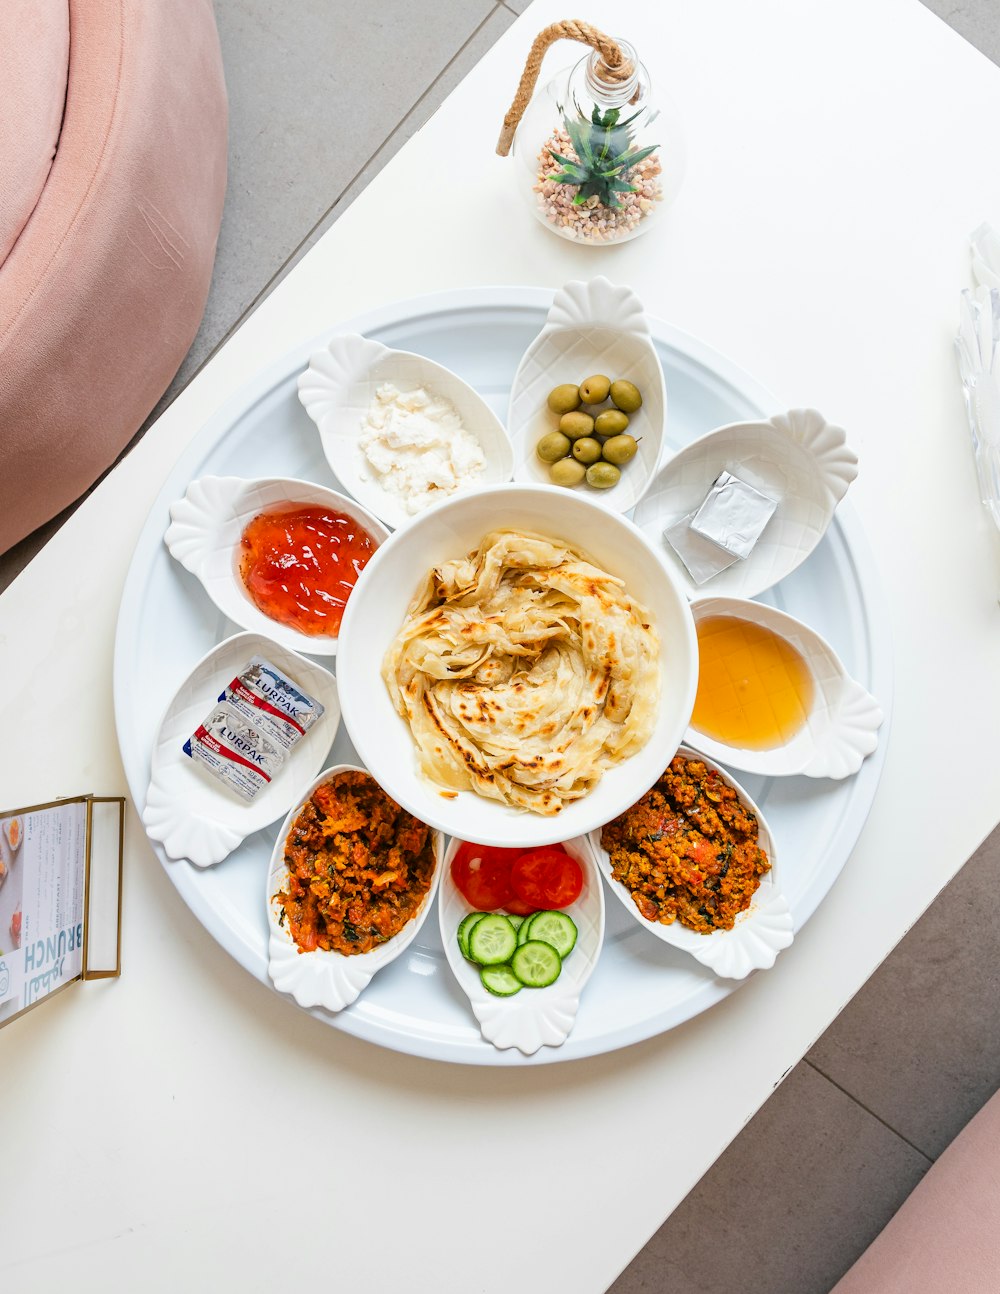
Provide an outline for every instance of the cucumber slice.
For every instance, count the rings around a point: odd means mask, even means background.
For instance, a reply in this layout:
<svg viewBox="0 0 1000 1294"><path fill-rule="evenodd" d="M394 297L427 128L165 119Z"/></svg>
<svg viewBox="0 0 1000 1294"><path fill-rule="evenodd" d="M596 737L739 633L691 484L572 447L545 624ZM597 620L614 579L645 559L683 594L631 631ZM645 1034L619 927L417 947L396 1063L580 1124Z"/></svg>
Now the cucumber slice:
<svg viewBox="0 0 1000 1294"><path fill-rule="evenodd" d="M514 974L509 965L504 964L493 966L482 966L480 973L482 982L485 988L492 994L503 997L512 996L521 990L522 984Z"/></svg>
<svg viewBox="0 0 1000 1294"><path fill-rule="evenodd" d="M517 933L507 917L497 914L487 914L471 928L469 939L470 958L483 966L491 966L509 962L517 946Z"/></svg>
<svg viewBox="0 0 1000 1294"><path fill-rule="evenodd" d="M523 945L529 939L529 929L533 916L525 919L517 932L517 942L518 946Z"/></svg>
<svg viewBox="0 0 1000 1294"><path fill-rule="evenodd" d="M568 956L576 944L578 931L575 923L565 912L554 910L540 912L530 918L528 936L529 940L537 940L550 944L562 959Z"/></svg>
<svg viewBox="0 0 1000 1294"><path fill-rule="evenodd" d="M530 939L516 950L511 959L511 968L515 976L527 987L542 988L554 983L561 973L561 958L550 944Z"/></svg>
<svg viewBox="0 0 1000 1294"><path fill-rule="evenodd" d="M472 911L465 916L460 923L457 930L457 937L460 950L465 958L471 960L469 948L469 935L471 928L481 920L486 914L478 911Z"/></svg>
<svg viewBox="0 0 1000 1294"><path fill-rule="evenodd" d="M510 913L505 913L506 918L513 926L516 932L518 931L526 918L524 916Z"/></svg>

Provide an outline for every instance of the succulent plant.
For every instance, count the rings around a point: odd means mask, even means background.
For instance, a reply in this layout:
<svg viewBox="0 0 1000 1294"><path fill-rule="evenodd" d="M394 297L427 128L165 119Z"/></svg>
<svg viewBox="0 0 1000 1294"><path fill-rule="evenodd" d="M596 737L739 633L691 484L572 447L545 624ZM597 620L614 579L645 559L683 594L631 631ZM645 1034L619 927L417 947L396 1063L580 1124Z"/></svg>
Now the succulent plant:
<svg viewBox="0 0 1000 1294"><path fill-rule="evenodd" d="M582 205L595 196L601 204L614 210L623 210L617 195L636 191L626 178L632 168L655 151L658 145L637 149L632 149L628 126L618 126L620 109L611 109L603 114L595 105L590 123L564 117L564 126L578 160L574 161L550 149L551 155L564 169L551 177L556 183L578 187L578 192L573 200L574 205Z"/></svg>

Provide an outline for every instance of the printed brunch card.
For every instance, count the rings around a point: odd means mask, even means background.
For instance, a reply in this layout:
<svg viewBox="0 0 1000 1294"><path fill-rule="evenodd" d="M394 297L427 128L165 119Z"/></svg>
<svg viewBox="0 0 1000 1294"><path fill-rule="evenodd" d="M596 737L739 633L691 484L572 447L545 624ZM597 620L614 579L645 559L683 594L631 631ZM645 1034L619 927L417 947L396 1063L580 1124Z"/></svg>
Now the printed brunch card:
<svg viewBox="0 0 1000 1294"><path fill-rule="evenodd" d="M83 970L83 927L88 814L86 801L71 801L0 818L0 1025L70 981L80 978Z"/></svg>

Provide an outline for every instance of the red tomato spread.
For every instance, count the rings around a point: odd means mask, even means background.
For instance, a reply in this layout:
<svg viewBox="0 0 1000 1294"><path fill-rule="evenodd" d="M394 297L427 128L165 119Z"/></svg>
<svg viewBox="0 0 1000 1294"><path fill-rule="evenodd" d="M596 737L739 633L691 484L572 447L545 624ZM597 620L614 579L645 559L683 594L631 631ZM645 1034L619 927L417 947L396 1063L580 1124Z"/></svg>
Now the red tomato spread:
<svg viewBox="0 0 1000 1294"><path fill-rule="evenodd" d="M240 541L239 570L245 588L253 604L268 617L310 636L337 636L345 605L359 575L376 548L376 542L353 518L322 506L284 508L256 515L245 527Z"/></svg>

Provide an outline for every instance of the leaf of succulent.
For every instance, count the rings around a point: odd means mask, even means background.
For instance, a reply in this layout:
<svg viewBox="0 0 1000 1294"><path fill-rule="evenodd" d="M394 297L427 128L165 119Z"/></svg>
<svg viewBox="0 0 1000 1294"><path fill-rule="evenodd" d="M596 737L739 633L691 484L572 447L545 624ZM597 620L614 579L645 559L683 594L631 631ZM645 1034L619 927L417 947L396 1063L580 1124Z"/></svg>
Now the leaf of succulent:
<svg viewBox="0 0 1000 1294"><path fill-rule="evenodd" d="M578 122L570 121L567 117L565 124L573 147L581 162L592 163L594 159L591 138L591 132Z"/></svg>
<svg viewBox="0 0 1000 1294"><path fill-rule="evenodd" d="M633 167L657 150L658 144L628 153L619 158L620 165L629 168Z"/></svg>
<svg viewBox="0 0 1000 1294"><path fill-rule="evenodd" d="M610 128L616 124L620 116L620 108L609 109L602 117L599 107L595 105L592 111L591 120L594 125L604 128Z"/></svg>
<svg viewBox="0 0 1000 1294"><path fill-rule="evenodd" d="M588 182L588 176L575 166L566 169L552 177L555 182L568 185L572 187L579 186Z"/></svg>

